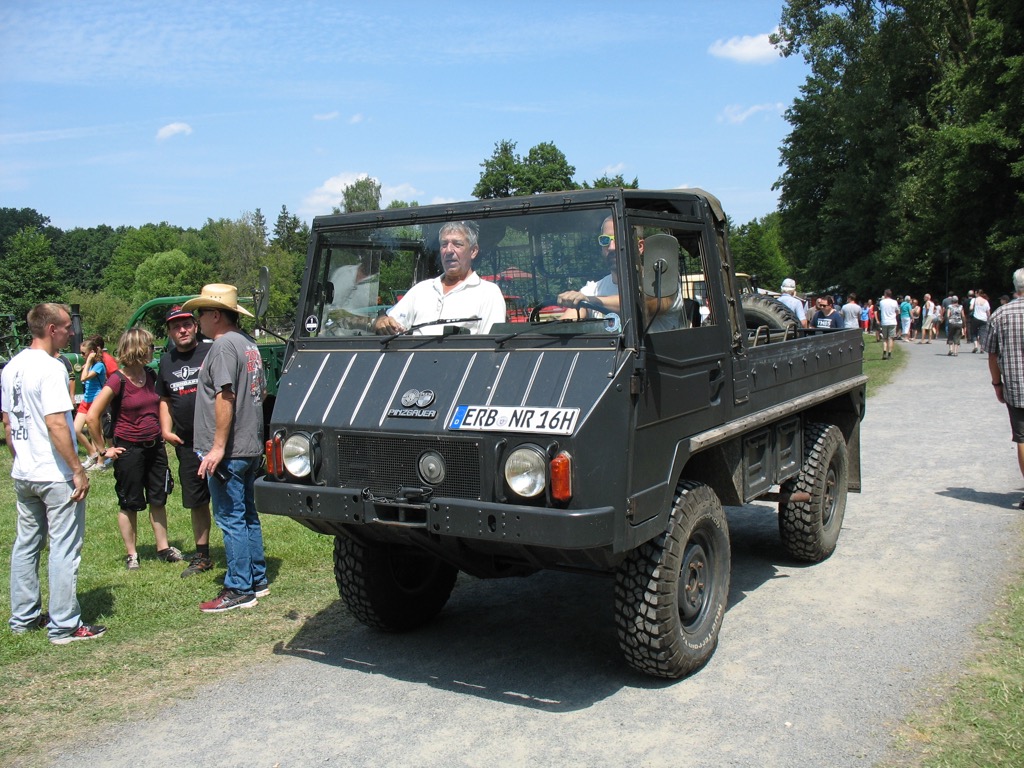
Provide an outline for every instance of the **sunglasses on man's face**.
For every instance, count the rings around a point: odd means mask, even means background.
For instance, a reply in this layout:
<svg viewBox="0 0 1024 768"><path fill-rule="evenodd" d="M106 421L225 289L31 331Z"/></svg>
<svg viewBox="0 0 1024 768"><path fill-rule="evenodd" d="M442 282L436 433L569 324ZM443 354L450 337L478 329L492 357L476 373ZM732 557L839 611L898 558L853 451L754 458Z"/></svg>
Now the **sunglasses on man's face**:
<svg viewBox="0 0 1024 768"><path fill-rule="evenodd" d="M607 247L614 243L615 239L614 235L607 235L603 234L597 237L599 246L603 247Z"/></svg>

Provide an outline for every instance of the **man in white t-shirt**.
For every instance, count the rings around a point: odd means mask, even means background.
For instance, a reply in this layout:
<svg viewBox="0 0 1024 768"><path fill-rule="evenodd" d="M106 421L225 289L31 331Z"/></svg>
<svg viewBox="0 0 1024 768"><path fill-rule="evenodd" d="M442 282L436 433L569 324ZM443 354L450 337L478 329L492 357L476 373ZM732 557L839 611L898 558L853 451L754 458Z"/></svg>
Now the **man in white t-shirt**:
<svg viewBox="0 0 1024 768"><path fill-rule="evenodd" d="M611 216L603 220L601 232L598 236L598 245L611 272L599 281L590 281L577 290L571 290L560 293L557 298L558 305L572 308L561 315L566 319L591 317L599 318L611 313L621 313L621 299L618 287L617 249L614 221ZM647 296L645 300L645 309L650 320L644 319L649 333L676 329L682 327L684 302L679 286L672 294L659 298ZM679 243L669 235L653 235L652 237L668 238L666 242L677 251ZM577 308L581 302L604 308L604 312ZM638 252L642 255L644 251L644 240L640 238L637 242Z"/></svg>
<svg viewBox="0 0 1024 768"><path fill-rule="evenodd" d="M879 303L879 321L883 344L883 353L882 360L891 359L895 336L900 313L900 305L892 296L891 289L885 289L883 297Z"/></svg>
<svg viewBox="0 0 1024 768"><path fill-rule="evenodd" d="M808 328L808 321L804 302L795 296L796 284L794 280L790 278L786 278L781 285L781 294L777 299L782 303L794 314L802 327Z"/></svg>
<svg viewBox="0 0 1024 768"><path fill-rule="evenodd" d="M506 307L501 290L492 282L483 280L473 269L473 263L479 254L478 235L475 222L447 222L439 231L440 254L443 272L439 277L419 282L406 293L400 301L375 321L373 328L377 334L397 334L422 325L412 333L427 335L441 335L444 325L459 325L474 334L487 334L494 323L505 323Z"/></svg>
<svg viewBox="0 0 1024 768"><path fill-rule="evenodd" d="M63 305L44 302L27 313L28 325L33 337L30 347L17 354L4 368L2 375L3 418L8 446L13 458L12 473L17 500L17 531L11 552L10 596L11 608L9 627L17 635L46 626L50 642L57 645L100 637L106 631L103 626L82 624L77 593L77 576L84 537L86 495L89 489L89 479L78 456L67 371L54 355L67 344L72 328L69 308ZM49 616L43 613L38 570L42 552L48 542Z"/></svg>
<svg viewBox="0 0 1024 768"><path fill-rule="evenodd" d="M856 299L856 294L851 292L847 298L847 302L843 304L840 311L843 316L845 328L855 328L859 327L860 323L861 308Z"/></svg>

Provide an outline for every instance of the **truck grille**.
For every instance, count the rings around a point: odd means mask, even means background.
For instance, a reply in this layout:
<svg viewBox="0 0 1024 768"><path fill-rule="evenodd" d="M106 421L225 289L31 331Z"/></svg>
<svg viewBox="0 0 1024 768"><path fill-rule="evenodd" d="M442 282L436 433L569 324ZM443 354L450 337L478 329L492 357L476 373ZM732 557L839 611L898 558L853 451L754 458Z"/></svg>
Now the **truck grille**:
<svg viewBox="0 0 1024 768"><path fill-rule="evenodd" d="M353 435L339 435L338 440L338 481L344 487L369 488L373 493L391 497L403 486L425 486L417 471L418 459L424 451L431 450L441 454L446 466L446 476L443 482L434 487L435 495L467 499L481 499L482 450L479 442L472 440L453 440L433 438L414 438Z"/></svg>

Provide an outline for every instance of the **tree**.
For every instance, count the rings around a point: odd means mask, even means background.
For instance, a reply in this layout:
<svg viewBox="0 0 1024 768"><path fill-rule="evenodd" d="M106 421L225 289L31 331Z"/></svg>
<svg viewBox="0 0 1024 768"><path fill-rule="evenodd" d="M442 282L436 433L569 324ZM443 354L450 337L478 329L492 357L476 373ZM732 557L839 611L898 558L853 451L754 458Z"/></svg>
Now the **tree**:
<svg viewBox="0 0 1024 768"><path fill-rule="evenodd" d="M0 258L0 274L4 275L0 283L0 310L12 313L19 323L24 323L28 311L39 302L63 302L63 289L56 264L51 253L49 239L33 227L27 226L8 237L3 244L3 254Z"/></svg>
<svg viewBox="0 0 1024 768"><path fill-rule="evenodd" d="M281 209L274 227L271 245L292 253L305 254L309 235L309 226L301 221L298 217L289 213L286 206L282 205Z"/></svg>
<svg viewBox="0 0 1024 768"><path fill-rule="evenodd" d="M144 261L137 269L132 296L133 305L137 306L155 297L198 294L204 285L214 281L210 263L189 258L185 252L179 249L155 254Z"/></svg>
<svg viewBox="0 0 1024 768"><path fill-rule="evenodd" d="M52 241L52 249L62 282L70 288L96 292L102 287L104 270L113 258L113 254L125 231L123 228L116 230L106 225L86 229L77 228L61 233Z"/></svg>
<svg viewBox="0 0 1024 768"><path fill-rule="evenodd" d="M639 188L637 176L630 183L626 183L621 173L611 177L606 173L590 183L583 181L583 189L618 188L630 188L635 189Z"/></svg>
<svg viewBox="0 0 1024 768"><path fill-rule="evenodd" d="M3 257L6 242L18 232L26 229L42 233L49 223L49 218L30 208L17 209L3 206L0 210L0 258Z"/></svg>
<svg viewBox="0 0 1024 768"><path fill-rule="evenodd" d="M380 210L381 185L377 180L363 174L351 184L344 186L342 190L342 207L334 207L334 213L348 212L346 213Z"/></svg>
<svg viewBox="0 0 1024 768"><path fill-rule="evenodd" d="M136 270L146 259L155 254L172 250L179 247L182 232L180 228L173 227L165 222L158 224L146 224L139 228L129 228L124 233L103 273L103 285L105 289L124 296L131 296L134 287Z"/></svg>
<svg viewBox="0 0 1024 768"><path fill-rule="evenodd" d="M730 226L729 246L736 270L757 277L760 287L776 290L786 277L796 277L792 266L784 256L781 247L779 231L780 213L774 212L759 219L755 219L734 229Z"/></svg>
<svg viewBox="0 0 1024 768"><path fill-rule="evenodd" d="M784 172L779 182L783 241L812 286L858 285L863 293L897 285L910 293L945 288L947 271L956 290L979 286L1005 286L1024 239L1024 90L1024 9L1010 0L905 0L898 2L859 0L789 0L784 7L778 38L787 56L801 51L813 70L787 117L793 127L782 148Z"/></svg>
<svg viewBox="0 0 1024 768"><path fill-rule="evenodd" d="M260 217L253 213L244 213L238 220L221 219L216 221L208 220L204 226L205 236L212 238L216 242L219 255L218 273L222 276L219 281L235 285L242 294L244 286L253 286L257 284L259 267L264 264L268 248L264 232L260 228Z"/></svg>
<svg viewBox="0 0 1024 768"><path fill-rule="evenodd" d="M516 194L521 195L577 189L578 185L573 180L576 168L569 164L564 154L552 142L543 142L531 148L521 162L517 180Z"/></svg>
<svg viewBox="0 0 1024 768"><path fill-rule="evenodd" d="M76 289L68 294L68 304L79 304L84 336L102 335L108 347L115 347L133 312L133 308L125 296L105 290L97 291L84 291Z"/></svg>
<svg viewBox="0 0 1024 768"><path fill-rule="evenodd" d="M500 198L514 196L517 185L517 175L520 159L515 152L516 143L508 140L497 141L492 156L480 164L483 169L478 182L472 192L473 196L482 199Z"/></svg>
<svg viewBox="0 0 1024 768"><path fill-rule="evenodd" d="M531 148L524 158L515 153L516 143L508 140L496 142L492 156L480 164L483 170L472 194L477 198L486 199L577 189L578 185L572 180L576 169L569 164L564 154L552 142L543 142Z"/></svg>

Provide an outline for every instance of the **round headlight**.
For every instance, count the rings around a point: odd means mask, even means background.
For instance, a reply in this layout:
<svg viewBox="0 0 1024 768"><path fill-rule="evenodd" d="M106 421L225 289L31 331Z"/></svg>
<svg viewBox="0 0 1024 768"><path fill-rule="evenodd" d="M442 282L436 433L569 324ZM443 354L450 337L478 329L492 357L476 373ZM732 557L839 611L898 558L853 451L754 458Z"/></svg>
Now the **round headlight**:
<svg viewBox="0 0 1024 768"><path fill-rule="evenodd" d="M523 446L512 451L505 463L504 474L506 482L510 490L517 495L526 498L532 498L544 492L546 485L546 457L540 449L534 446Z"/></svg>
<svg viewBox="0 0 1024 768"><path fill-rule="evenodd" d="M420 456L418 462L418 467L420 478L425 482L431 485L437 485L444 481L446 474L445 464L441 455L433 451L427 451Z"/></svg>
<svg viewBox="0 0 1024 768"><path fill-rule="evenodd" d="M282 455L284 466L289 474L298 478L306 477L310 474L312 461L312 446L309 437L303 434L294 434L287 438L282 447Z"/></svg>

